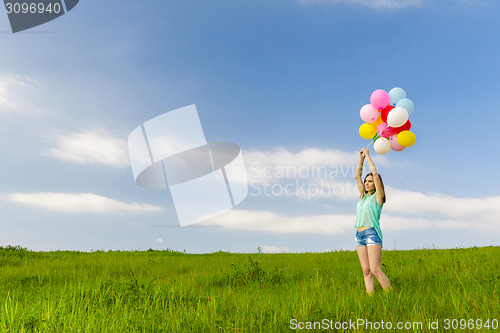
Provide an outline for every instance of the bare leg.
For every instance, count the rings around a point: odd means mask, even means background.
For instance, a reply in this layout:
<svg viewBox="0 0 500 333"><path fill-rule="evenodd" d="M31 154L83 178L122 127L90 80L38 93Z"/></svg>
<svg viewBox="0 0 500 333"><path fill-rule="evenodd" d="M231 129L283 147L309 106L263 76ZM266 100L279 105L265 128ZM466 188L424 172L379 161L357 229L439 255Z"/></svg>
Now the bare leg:
<svg viewBox="0 0 500 333"><path fill-rule="evenodd" d="M374 289L374 279L370 269L370 265L368 251L366 246L358 246L357 249L358 256L360 261L363 272L366 289L367 293L369 294L373 293Z"/></svg>
<svg viewBox="0 0 500 333"><path fill-rule="evenodd" d="M370 269L371 273L375 276L385 291L391 290L391 285L389 280L382 270L381 265L381 253L382 245L371 245L367 247L368 257Z"/></svg>

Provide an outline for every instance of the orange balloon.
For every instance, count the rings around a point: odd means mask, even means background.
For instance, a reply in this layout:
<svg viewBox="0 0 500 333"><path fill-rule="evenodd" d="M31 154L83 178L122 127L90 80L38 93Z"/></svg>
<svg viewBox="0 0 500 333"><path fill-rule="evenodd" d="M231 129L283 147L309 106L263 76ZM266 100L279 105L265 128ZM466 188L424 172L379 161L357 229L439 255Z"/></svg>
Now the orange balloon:
<svg viewBox="0 0 500 333"><path fill-rule="evenodd" d="M377 119L373 122L371 123L376 129L381 123L382 125L383 121L381 117L381 115L379 115Z"/></svg>

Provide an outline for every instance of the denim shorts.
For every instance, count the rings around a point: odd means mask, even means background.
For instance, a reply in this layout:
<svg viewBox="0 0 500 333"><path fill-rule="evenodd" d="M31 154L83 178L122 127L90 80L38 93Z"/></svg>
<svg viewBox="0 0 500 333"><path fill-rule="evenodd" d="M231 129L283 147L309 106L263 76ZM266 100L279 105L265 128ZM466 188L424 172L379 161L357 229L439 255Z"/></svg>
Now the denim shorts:
<svg viewBox="0 0 500 333"><path fill-rule="evenodd" d="M357 229L356 232L355 239L357 248L359 246L381 245L382 247L382 241L379 237L374 227L367 229L360 232Z"/></svg>

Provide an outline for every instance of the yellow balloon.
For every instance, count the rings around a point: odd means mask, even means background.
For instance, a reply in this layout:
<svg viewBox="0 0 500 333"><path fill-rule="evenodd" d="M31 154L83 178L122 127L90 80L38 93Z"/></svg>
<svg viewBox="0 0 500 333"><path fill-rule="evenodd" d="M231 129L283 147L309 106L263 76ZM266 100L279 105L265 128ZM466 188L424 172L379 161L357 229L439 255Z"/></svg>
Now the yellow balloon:
<svg viewBox="0 0 500 333"><path fill-rule="evenodd" d="M416 137L414 133L410 131L406 130L408 131L403 131L398 134L397 136L397 140L400 145L404 147L411 147L416 141Z"/></svg>
<svg viewBox="0 0 500 333"><path fill-rule="evenodd" d="M369 123L365 123L360 126L359 131L360 136L364 139L369 139L373 138L376 133L376 127Z"/></svg>
<svg viewBox="0 0 500 333"><path fill-rule="evenodd" d="M376 129L382 122L383 124L383 119L382 121L380 114L377 119L373 122L371 123Z"/></svg>

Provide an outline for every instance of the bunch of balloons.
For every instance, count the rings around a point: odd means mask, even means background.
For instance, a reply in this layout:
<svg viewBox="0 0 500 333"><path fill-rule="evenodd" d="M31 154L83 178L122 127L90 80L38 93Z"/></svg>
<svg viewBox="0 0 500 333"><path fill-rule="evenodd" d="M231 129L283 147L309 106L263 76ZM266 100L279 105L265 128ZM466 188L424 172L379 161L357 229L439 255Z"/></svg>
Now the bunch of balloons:
<svg viewBox="0 0 500 333"><path fill-rule="evenodd" d="M380 154L385 154L390 150L401 151L408 147L412 146L416 140L415 134L410 130L411 124L408 116L414 111L414 104L410 99L406 98L406 93L402 88L396 87L387 92L381 89L376 90L371 94L370 103L363 106L360 111L360 116L365 123L360 126L359 131L360 136L365 139L372 139L374 144L374 150Z"/></svg>

